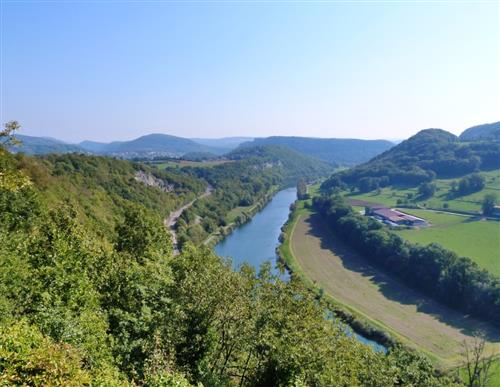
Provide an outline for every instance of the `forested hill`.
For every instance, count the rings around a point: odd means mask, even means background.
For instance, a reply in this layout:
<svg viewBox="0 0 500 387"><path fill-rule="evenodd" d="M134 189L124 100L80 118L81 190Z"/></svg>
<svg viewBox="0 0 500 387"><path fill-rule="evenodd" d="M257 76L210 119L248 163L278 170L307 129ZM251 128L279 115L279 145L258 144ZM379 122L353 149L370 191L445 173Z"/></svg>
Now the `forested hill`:
<svg viewBox="0 0 500 387"><path fill-rule="evenodd" d="M175 170L163 171L141 164L99 156L76 154L52 154L47 156L30 157L19 155L11 158L11 164L30 179L43 205L48 208L56 208L63 203L71 207L79 223L102 234L113 232L116 222L132 206L139 205L155 218L162 219L175 209L204 191L207 183Z"/></svg>
<svg viewBox="0 0 500 387"><path fill-rule="evenodd" d="M69 155L38 158L11 155L0 146L0 377L4 385L130 386L134 385L157 386L283 386L287 385L320 386L456 386L452 379L437 376L430 362L416 353L395 347L388 354L376 353L347 335L342 327L325 318L327 306L294 280L284 283L265 267L257 274L249 266L237 271L207 248L194 247L188 240L182 253L174 258L169 234L154 210L159 203L172 208L190 192L203 189L187 171L168 177L127 162L95 157ZM248 167L239 187L260 189L259 184L277 184L272 173L261 175L249 161L227 163L239 173ZM103 222L110 227L93 227L90 220L99 213L98 208L112 215ZM174 187L161 185L158 180L170 179ZM138 171L143 171L142 182L135 179ZM79 211L85 219L79 222Z"/></svg>
<svg viewBox="0 0 500 387"><path fill-rule="evenodd" d="M500 141L472 141L464 142L454 135L441 129L425 129L366 163L335 175L332 181L325 183L325 187L338 179L348 184L358 184L361 179L371 179L372 185L382 186L392 184L418 184L422 182L429 181L436 177L458 177L479 170L486 170L500 167Z"/></svg>
<svg viewBox="0 0 500 387"><path fill-rule="evenodd" d="M479 125L469 128L462 132L459 138L463 141L480 140L478 139L486 140L490 139L495 140L500 140L500 121L494 123Z"/></svg>
<svg viewBox="0 0 500 387"><path fill-rule="evenodd" d="M163 134L149 134L130 141L122 141L112 142L108 144L100 144L84 142L79 145L83 147L87 146L89 151L93 151L102 154L113 155L125 158L144 157L156 157L160 156L179 157L187 153L194 152L208 152L216 154L224 154L229 149L215 147L201 144L186 138Z"/></svg>
<svg viewBox="0 0 500 387"><path fill-rule="evenodd" d="M77 152L84 153L85 149L77 145L65 143L56 139L51 138L20 135L16 135L16 137L22 144L11 145L10 151L15 152L21 152L32 155L37 154L60 153L66 153Z"/></svg>
<svg viewBox="0 0 500 387"><path fill-rule="evenodd" d="M385 140L370 140L348 139L322 138L296 137L288 136L273 136L271 137L254 139L253 141L244 143L240 147L263 145L275 145L284 146L309 156L334 164L345 166L351 166L365 162L377 155L392 147L394 144Z"/></svg>
<svg viewBox="0 0 500 387"><path fill-rule="evenodd" d="M332 172L336 165L308 156L284 146L268 145L263 145L259 146L249 146L238 148L225 156L232 160L248 160L268 167L272 166L281 167L283 178L287 184L294 184L301 178L308 180L313 180L319 177L325 176Z"/></svg>

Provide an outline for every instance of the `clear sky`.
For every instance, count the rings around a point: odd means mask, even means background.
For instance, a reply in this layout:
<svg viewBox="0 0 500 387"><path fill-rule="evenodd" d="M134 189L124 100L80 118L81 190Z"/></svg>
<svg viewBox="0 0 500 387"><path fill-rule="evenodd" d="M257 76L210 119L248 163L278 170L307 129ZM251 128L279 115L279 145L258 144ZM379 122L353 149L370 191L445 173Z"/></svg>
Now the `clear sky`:
<svg viewBox="0 0 500 387"><path fill-rule="evenodd" d="M498 2L411 1L386 2L289 1L36 1L1 0L2 57L1 122L15 119L21 122L24 134L54 137L69 141L88 139L106 141L132 138L153 132L192 137L295 135L323 137L378 138L405 138L423 128L438 127L457 133L472 125L500 120L500 6Z"/></svg>

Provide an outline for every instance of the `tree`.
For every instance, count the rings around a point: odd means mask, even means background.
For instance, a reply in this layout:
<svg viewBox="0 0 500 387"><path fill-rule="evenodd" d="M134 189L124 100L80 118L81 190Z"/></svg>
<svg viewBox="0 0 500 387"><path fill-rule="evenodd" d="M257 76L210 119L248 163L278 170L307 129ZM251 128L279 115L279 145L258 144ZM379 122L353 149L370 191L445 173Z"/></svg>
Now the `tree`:
<svg viewBox="0 0 500 387"><path fill-rule="evenodd" d="M436 191L437 187L434 183L427 182L423 182L425 183L420 184L418 188L418 191L421 197L426 198L432 197Z"/></svg>
<svg viewBox="0 0 500 387"><path fill-rule="evenodd" d="M297 196L299 200L304 200L308 199L307 186L304 180L302 179L300 179L297 184Z"/></svg>
<svg viewBox="0 0 500 387"><path fill-rule="evenodd" d="M0 131L0 145L4 147L11 145L19 145L20 141L14 137L13 133L21 128L20 124L16 121L12 121L5 123L4 128L5 126L5 129Z"/></svg>
<svg viewBox="0 0 500 387"><path fill-rule="evenodd" d="M487 387L491 375L490 371L494 361L494 355L486 356L485 351L486 338L484 334L480 332L481 333L476 334L472 340L464 340L462 347L462 353L466 362L464 367L465 369L465 378L464 383L469 387Z"/></svg>
<svg viewBox="0 0 500 387"><path fill-rule="evenodd" d="M476 173L466 176L459 181L458 186L458 193L462 195L480 191L484 188L485 184L485 178Z"/></svg>
<svg viewBox="0 0 500 387"><path fill-rule="evenodd" d="M482 210L484 215L489 215L493 214L497 198L495 194L487 194L486 196L485 194L482 204Z"/></svg>

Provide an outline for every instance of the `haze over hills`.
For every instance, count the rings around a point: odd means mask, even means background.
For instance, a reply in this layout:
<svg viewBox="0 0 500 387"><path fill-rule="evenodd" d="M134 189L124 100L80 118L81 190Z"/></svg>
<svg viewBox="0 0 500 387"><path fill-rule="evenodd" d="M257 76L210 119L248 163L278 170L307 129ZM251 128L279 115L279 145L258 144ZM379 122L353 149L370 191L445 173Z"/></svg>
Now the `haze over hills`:
<svg viewBox="0 0 500 387"><path fill-rule="evenodd" d="M395 144L386 140L371 140L349 139L297 137L287 136L273 136L265 138L257 138L250 142L243 143L241 146L267 145L275 145L286 146L299 152L328 162L346 166L352 166L364 162L390 148Z"/></svg>

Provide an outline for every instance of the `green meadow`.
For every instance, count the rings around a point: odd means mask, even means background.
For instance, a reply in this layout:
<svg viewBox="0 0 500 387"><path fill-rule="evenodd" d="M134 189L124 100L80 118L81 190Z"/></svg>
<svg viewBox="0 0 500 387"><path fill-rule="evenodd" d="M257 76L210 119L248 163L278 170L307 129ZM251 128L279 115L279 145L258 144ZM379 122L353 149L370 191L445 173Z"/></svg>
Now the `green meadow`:
<svg viewBox="0 0 500 387"><path fill-rule="evenodd" d="M480 217L482 201L486 194L495 193L500 201L500 170L481 172L486 180L485 188L478 192L462 196L455 196L452 192L453 181L458 183L459 179L438 179L434 181L437 187L437 191L432 197L424 199L418 198L418 187L387 187L368 193L345 193L346 198L381 204L390 207L398 207L398 202L410 199L412 204L420 207L421 209L399 208L405 212L423 218L430 222L431 226L427 228L398 230L398 234L409 241L422 244L437 243L455 252L459 255L469 257L482 267L494 274L500 275L500 220L485 220ZM455 211L468 213L468 215L449 213ZM358 211L362 208L355 207Z"/></svg>
<svg viewBox="0 0 500 387"><path fill-rule="evenodd" d="M480 214L483 197L487 194L496 194L500 201L500 169L487 172L480 172L486 179L485 189L468 195L458 196L454 195L451 189L454 181L458 183L459 179L438 179L434 181L438 191L430 198L419 198L417 187L392 186L379 189L372 192L360 194L357 193L345 195L349 198L369 201L393 207L398 205L398 200L408 200L417 205L428 208L439 209L445 209L447 205L449 211L460 211Z"/></svg>
<svg viewBox="0 0 500 387"><path fill-rule="evenodd" d="M431 223L431 227L419 229L409 229L397 231L400 236L410 241L422 244L437 243L455 252L459 255L469 257L482 267L497 275L500 275L500 221L486 220L479 218L427 210L404 209L404 212L426 219Z"/></svg>

